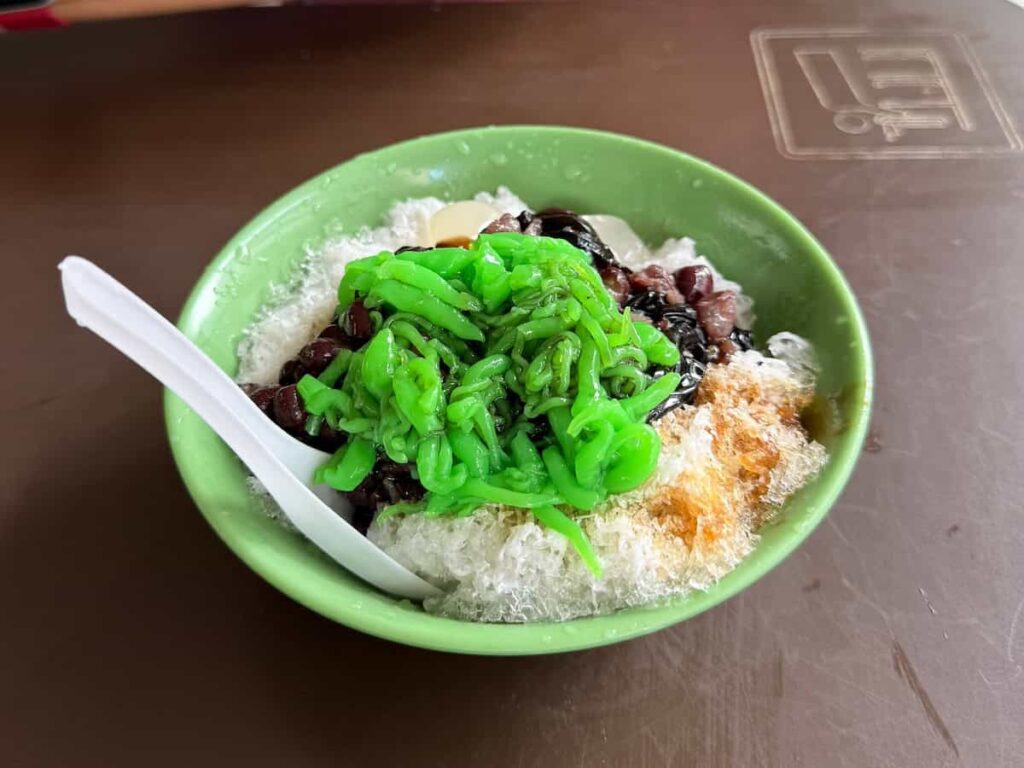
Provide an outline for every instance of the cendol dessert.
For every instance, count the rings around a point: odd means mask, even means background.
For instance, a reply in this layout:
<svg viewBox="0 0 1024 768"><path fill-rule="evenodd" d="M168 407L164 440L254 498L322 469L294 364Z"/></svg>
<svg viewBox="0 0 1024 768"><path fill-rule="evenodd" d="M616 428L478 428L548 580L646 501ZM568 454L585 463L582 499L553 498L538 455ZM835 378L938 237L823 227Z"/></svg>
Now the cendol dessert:
<svg viewBox="0 0 1024 768"><path fill-rule="evenodd" d="M687 238L669 240L653 254L621 219L550 209L533 212L507 189L450 205L431 198L398 203L387 226L336 240L310 256L293 284L280 290L241 341L239 379L261 410L292 435L329 453L315 479L346 495L354 510L353 523L391 556L444 591L425 601L425 610L460 619L495 622L562 620L646 603L710 586L754 549L758 528L825 464L825 449L809 438L799 419L815 387L813 354L807 342L792 334L777 334L758 347L751 331L752 307L739 285L723 278Z"/></svg>

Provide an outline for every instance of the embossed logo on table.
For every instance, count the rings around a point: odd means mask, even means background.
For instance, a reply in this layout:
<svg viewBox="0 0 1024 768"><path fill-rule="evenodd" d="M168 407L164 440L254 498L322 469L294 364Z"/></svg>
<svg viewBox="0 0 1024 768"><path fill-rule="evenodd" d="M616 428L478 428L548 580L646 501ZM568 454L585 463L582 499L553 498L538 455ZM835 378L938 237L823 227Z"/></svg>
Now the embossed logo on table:
<svg viewBox="0 0 1024 768"><path fill-rule="evenodd" d="M753 31L751 39L776 143L782 155L795 159L896 158L949 158L1002 155L1024 151L1024 143L964 36L947 32L886 32L852 29L762 29Z"/></svg>

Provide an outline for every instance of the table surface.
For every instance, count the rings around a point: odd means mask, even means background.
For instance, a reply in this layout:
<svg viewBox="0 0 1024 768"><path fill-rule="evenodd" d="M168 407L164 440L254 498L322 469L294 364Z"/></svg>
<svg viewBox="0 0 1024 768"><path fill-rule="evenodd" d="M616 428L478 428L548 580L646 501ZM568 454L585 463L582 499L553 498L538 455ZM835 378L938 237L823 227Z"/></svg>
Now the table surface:
<svg viewBox="0 0 1024 768"><path fill-rule="evenodd" d="M254 9L76 27L0 38L0 250L9 273L0 307L6 361L0 389L4 427L0 482L0 763L14 766L347 765L628 766L1018 766L1024 764L1024 601L1022 345L1024 154L1014 152L1013 121L1024 122L1024 11L1005 1L879 3L701 2L686 4ZM456 657L407 648L361 635L306 611L250 573L217 539L191 504L168 455L157 384L64 316L54 264L69 251L93 258L173 317L205 263L245 220L292 185L356 153L414 135L480 123L571 123L624 132L687 149L748 179L804 220L835 256L860 298L873 336L878 374L874 427L855 477L826 521L790 559L742 595L680 626L618 646L562 656L515 659ZM915 30L937 28L960 35L952 77L976 113L965 129L931 127L937 146L914 160L886 155L927 132L889 139L827 100L815 103L793 62L819 55L851 25L913 44ZM756 39L769 49L762 88L750 37L756 28L777 30ZM780 99L774 140L765 95ZM871 159L839 159L853 145Z"/></svg>

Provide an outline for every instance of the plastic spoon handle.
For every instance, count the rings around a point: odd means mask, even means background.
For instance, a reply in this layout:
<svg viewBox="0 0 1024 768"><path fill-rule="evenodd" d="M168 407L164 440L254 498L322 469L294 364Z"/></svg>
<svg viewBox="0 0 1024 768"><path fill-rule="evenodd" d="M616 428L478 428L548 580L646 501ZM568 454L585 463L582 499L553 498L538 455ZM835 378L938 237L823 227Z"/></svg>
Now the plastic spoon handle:
<svg viewBox="0 0 1024 768"><path fill-rule="evenodd" d="M324 504L296 474L309 481L313 468L326 456L293 440L273 427L227 375L173 325L115 279L84 258L69 256L60 263L67 312L81 325L93 331L156 378L189 405L252 471L300 532L340 564L376 586L391 593L415 599L438 594L438 590L397 563Z"/></svg>

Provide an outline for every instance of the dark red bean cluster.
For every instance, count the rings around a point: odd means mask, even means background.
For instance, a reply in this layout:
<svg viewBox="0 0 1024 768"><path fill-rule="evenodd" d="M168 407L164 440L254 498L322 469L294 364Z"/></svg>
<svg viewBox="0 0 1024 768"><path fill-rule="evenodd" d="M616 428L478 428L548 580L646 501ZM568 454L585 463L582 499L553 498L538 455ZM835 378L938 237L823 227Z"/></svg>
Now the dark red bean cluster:
<svg viewBox="0 0 1024 768"><path fill-rule="evenodd" d="M415 501L423 497L425 490L418 480L413 477L413 464L400 464L384 459L378 461L372 473L354 490L346 495L354 508L353 525L361 532L365 534L375 514L390 504Z"/></svg>
<svg viewBox="0 0 1024 768"><path fill-rule="evenodd" d="M374 335L372 318L362 302L356 301L344 315L323 329L317 337L302 348L297 355L282 366L277 384L269 386L242 385L255 405L285 431L306 443L327 452L334 452L346 442L346 434L333 430L326 422L320 425L315 435L306 430L309 418L295 384L306 374L319 375L329 366L341 349L359 349ZM412 475L410 465L398 465L382 459L361 486L346 495L354 509L353 524L364 534L378 510L390 502L419 499L425 491Z"/></svg>
<svg viewBox="0 0 1024 768"><path fill-rule="evenodd" d="M325 370L340 349L352 346L351 340L342 335L336 323L332 323L315 339L300 350L298 355L283 365L276 385L265 386L243 385L244 389L257 407L283 429L302 441L325 451L334 451L345 442L344 435L333 430L324 422L316 434L310 434L306 428L309 417L298 393L296 383L306 374L317 375Z"/></svg>
<svg viewBox="0 0 1024 768"><path fill-rule="evenodd" d="M736 351L750 349L753 345L751 331L735 327L737 308L735 293L729 290L715 292L713 275L708 267L701 265L684 267L670 275L659 265L651 265L638 272L633 272L619 265L608 265L601 271L602 279L621 304L650 318L680 349L681 359L675 370L683 377L675 393L650 413L649 420L656 420L672 410L693 401L709 362L727 362Z"/></svg>
<svg viewBox="0 0 1024 768"><path fill-rule="evenodd" d="M640 271L631 273L628 277L631 295L641 296L649 294L655 294L659 296L663 305L678 305L684 303L684 296L677 290L675 278L659 265L652 264Z"/></svg>

